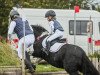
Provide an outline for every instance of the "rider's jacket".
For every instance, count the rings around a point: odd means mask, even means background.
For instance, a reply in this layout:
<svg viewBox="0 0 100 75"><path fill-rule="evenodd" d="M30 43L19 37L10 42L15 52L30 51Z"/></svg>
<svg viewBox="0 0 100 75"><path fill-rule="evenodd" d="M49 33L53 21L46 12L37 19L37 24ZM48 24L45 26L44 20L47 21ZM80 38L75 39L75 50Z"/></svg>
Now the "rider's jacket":
<svg viewBox="0 0 100 75"><path fill-rule="evenodd" d="M54 20L49 22L51 29L51 33L55 33L56 30L63 31L64 31L64 30L60 24L57 20Z"/></svg>
<svg viewBox="0 0 100 75"><path fill-rule="evenodd" d="M22 20L22 18L18 17L20 18L18 18L14 20L16 23L16 27L15 25L14 31L17 35L20 40L24 35L24 31L23 28L24 24ZM25 24L25 36L29 34L33 34L33 31L30 29L28 21L26 19Z"/></svg>

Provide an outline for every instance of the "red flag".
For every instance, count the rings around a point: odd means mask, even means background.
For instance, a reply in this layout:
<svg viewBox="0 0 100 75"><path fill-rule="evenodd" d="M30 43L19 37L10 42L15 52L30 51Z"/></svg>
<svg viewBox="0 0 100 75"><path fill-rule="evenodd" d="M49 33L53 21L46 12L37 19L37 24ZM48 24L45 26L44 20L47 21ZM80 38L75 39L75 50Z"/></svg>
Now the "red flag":
<svg viewBox="0 0 100 75"><path fill-rule="evenodd" d="M75 13L78 13L79 11L79 6L74 6Z"/></svg>

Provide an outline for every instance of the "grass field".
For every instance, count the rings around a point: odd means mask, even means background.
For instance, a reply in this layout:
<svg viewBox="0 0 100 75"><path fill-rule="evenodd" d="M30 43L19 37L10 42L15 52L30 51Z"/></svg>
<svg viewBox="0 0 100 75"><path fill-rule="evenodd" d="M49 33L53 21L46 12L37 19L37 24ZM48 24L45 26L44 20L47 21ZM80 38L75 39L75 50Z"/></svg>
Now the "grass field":
<svg viewBox="0 0 100 75"><path fill-rule="evenodd" d="M48 64L44 65L37 65L36 72L52 72L61 71L65 71L63 69L57 68L50 65L46 65Z"/></svg>

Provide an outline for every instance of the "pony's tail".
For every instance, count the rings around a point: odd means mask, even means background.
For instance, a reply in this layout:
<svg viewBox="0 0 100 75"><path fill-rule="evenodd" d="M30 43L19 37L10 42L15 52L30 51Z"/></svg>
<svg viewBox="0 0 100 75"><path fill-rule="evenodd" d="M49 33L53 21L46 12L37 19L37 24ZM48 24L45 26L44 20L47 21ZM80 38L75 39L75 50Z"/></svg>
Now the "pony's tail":
<svg viewBox="0 0 100 75"><path fill-rule="evenodd" d="M83 75L100 75L99 73L92 63L86 55L84 52L82 59L83 63L82 61L82 65Z"/></svg>

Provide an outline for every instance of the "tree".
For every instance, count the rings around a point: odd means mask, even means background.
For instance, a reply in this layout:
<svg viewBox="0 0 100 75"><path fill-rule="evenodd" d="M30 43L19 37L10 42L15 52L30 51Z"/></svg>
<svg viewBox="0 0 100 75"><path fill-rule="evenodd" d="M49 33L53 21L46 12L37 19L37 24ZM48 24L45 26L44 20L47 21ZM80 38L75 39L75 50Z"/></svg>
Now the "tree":
<svg viewBox="0 0 100 75"><path fill-rule="evenodd" d="M8 2L10 4L12 4L10 0L0 0L0 35L2 35L6 36L4 35L7 31L8 22L7 19L8 21L9 9L11 9L11 5L8 6Z"/></svg>
<svg viewBox="0 0 100 75"><path fill-rule="evenodd" d="M0 0L0 36L2 36L6 37L7 35L8 28L8 24L9 22L8 21L9 17L9 13L12 8L12 6L13 6L19 1L17 0Z"/></svg>

